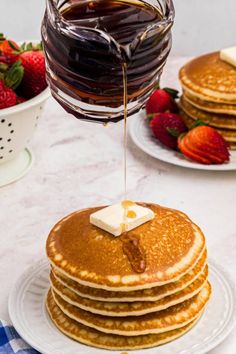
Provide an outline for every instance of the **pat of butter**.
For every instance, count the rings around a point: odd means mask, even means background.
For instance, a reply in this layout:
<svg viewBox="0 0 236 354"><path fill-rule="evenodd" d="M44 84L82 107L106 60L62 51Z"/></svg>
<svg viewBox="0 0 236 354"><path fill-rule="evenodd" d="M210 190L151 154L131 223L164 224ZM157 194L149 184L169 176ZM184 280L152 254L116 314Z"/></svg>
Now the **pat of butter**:
<svg viewBox="0 0 236 354"><path fill-rule="evenodd" d="M124 208L121 202L117 204L112 205L98 211L90 215L90 223L110 233L115 236L120 236L124 232L129 231L153 219L154 215L153 211L148 208L140 206L134 203L128 208Z"/></svg>
<svg viewBox="0 0 236 354"><path fill-rule="evenodd" d="M221 50L220 55L220 59L236 67L236 47L230 47L232 48L228 48Z"/></svg>

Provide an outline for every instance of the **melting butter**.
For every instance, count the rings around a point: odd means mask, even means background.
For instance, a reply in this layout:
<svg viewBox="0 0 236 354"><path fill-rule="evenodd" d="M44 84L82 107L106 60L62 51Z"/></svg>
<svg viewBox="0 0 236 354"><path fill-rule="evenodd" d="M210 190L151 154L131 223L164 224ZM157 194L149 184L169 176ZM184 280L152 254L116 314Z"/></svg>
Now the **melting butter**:
<svg viewBox="0 0 236 354"><path fill-rule="evenodd" d="M155 215L151 209L136 204L136 203L129 201L124 201L114 205L109 206L98 211L90 215L90 223L106 231L115 236L119 236L123 233L131 230L153 219Z"/></svg>

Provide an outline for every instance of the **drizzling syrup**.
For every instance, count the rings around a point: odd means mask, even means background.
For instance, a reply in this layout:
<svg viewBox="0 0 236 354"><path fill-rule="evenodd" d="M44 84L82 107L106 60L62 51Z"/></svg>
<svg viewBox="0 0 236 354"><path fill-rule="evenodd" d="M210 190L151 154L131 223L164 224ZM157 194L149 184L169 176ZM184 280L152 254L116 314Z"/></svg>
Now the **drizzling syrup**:
<svg viewBox="0 0 236 354"><path fill-rule="evenodd" d="M133 270L137 273L142 273L145 271L146 267L146 256L145 252L140 245L140 241L138 236L130 234L123 234L121 237L123 251L124 253L127 257Z"/></svg>

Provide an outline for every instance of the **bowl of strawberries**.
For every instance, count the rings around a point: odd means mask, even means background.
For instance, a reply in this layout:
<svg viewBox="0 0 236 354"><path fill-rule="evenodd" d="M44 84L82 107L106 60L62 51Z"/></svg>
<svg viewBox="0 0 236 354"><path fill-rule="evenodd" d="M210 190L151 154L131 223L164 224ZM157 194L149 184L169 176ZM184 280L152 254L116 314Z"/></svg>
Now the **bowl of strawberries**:
<svg viewBox="0 0 236 354"><path fill-rule="evenodd" d="M26 148L33 135L37 122L41 115L45 102L50 96L50 92L46 82L45 61L41 43L29 42L20 44L6 38L0 33L0 186L7 184L21 177L28 171L32 164L33 160L32 152Z"/></svg>

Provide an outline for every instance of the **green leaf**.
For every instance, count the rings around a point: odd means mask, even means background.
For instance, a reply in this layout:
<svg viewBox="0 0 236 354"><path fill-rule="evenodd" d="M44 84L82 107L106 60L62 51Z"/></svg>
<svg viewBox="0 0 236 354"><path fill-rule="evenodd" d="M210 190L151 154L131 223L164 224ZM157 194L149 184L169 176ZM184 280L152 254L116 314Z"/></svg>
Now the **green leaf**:
<svg viewBox="0 0 236 354"><path fill-rule="evenodd" d="M7 71L8 69L8 65L4 63L0 63L0 72L3 73Z"/></svg>
<svg viewBox="0 0 236 354"><path fill-rule="evenodd" d="M21 45L20 49L21 47L21 52L24 52L26 47L26 43L25 42Z"/></svg>
<svg viewBox="0 0 236 354"><path fill-rule="evenodd" d="M9 45L14 51L19 52L20 51L19 48L15 46L15 45L12 41L8 40L8 43Z"/></svg>
<svg viewBox="0 0 236 354"><path fill-rule="evenodd" d="M208 124L202 120L201 119L197 119L193 124L191 128L191 129L195 128L199 126L208 126Z"/></svg>
<svg viewBox="0 0 236 354"><path fill-rule="evenodd" d="M165 91L175 100L179 98L179 91L171 88L169 88L167 87L162 89Z"/></svg>
<svg viewBox="0 0 236 354"><path fill-rule="evenodd" d="M29 42L26 46L26 50L29 51L31 51L33 48L32 42Z"/></svg>
<svg viewBox="0 0 236 354"><path fill-rule="evenodd" d="M37 50L41 50L39 51L43 50L43 46L42 41L36 45L35 48Z"/></svg>
<svg viewBox="0 0 236 354"><path fill-rule="evenodd" d="M166 129L171 136L175 137L179 137L180 135L180 134L176 129L172 128L166 128Z"/></svg>
<svg viewBox="0 0 236 354"><path fill-rule="evenodd" d="M152 120L155 116L157 114L154 113L150 113L152 114L147 114L146 117L148 120Z"/></svg>
<svg viewBox="0 0 236 354"><path fill-rule="evenodd" d="M10 87L14 90L19 86L23 78L24 73L24 69L22 65L21 66L21 61L17 61L17 62L12 65L12 66L8 71L5 77L5 82L6 86Z"/></svg>
<svg viewBox="0 0 236 354"><path fill-rule="evenodd" d="M37 44L33 44L32 42L26 43L24 43L22 44L20 49L21 53L28 51L39 51L43 50L43 46L42 41Z"/></svg>

